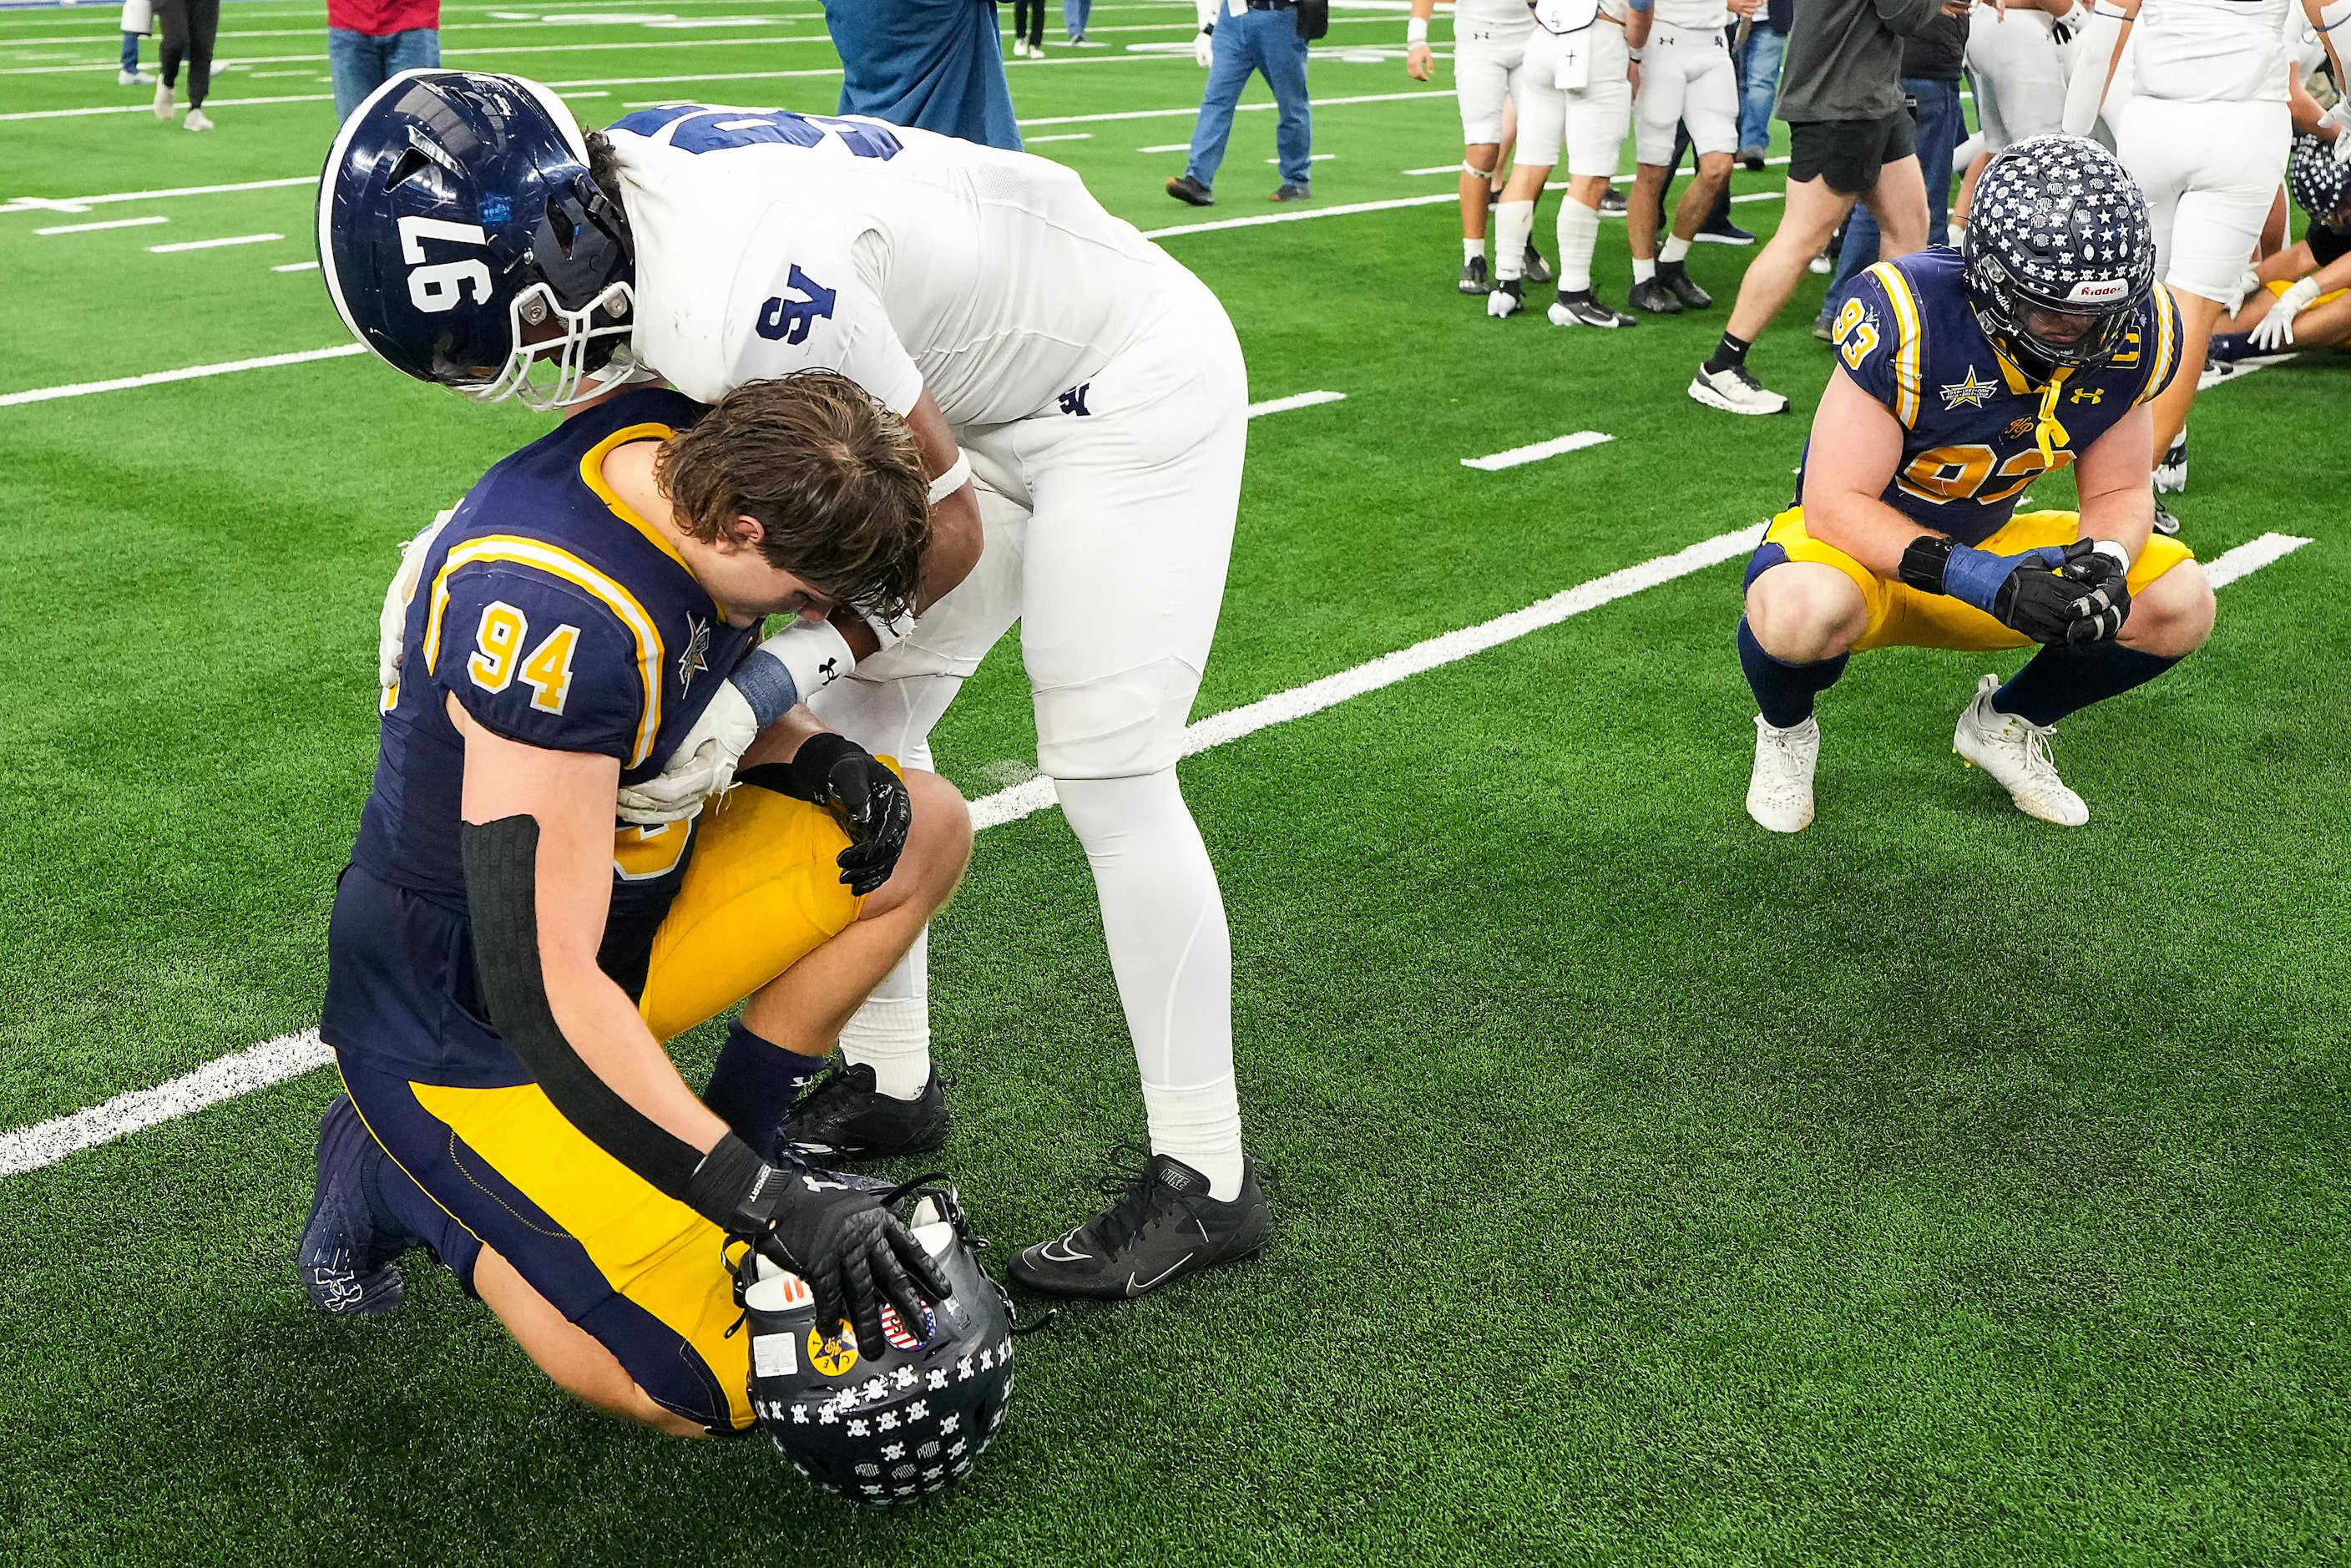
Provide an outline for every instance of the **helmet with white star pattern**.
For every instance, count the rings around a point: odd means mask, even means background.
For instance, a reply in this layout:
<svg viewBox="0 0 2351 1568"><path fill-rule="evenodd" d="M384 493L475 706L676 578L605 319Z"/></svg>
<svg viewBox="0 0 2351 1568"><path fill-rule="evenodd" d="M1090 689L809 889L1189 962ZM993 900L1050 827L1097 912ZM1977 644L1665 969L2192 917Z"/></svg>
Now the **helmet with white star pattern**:
<svg viewBox="0 0 2351 1568"><path fill-rule="evenodd" d="M2288 186L2294 200L2315 222L2337 227L2347 208L2351 208L2351 164L2335 156L2329 144L2311 133L2296 135L2289 165Z"/></svg>
<svg viewBox="0 0 2351 1568"><path fill-rule="evenodd" d="M874 1187L888 1207L904 1209L912 1232L935 1256L953 1290L920 1323L907 1323L891 1306L883 1307L884 1343L863 1345L848 1322L819 1325L812 1294L802 1279L750 1252L737 1265L737 1297L744 1307L751 1353L749 1394L757 1424L792 1466L820 1490L883 1507L946 1491L967 1476L1003 1424L1014 1385L1013 1318L1009 1296L977 1261L967 1222L954 1189L924 1182L896 1188L834 1172L835 1177Z"/></svg>
<svg viewBox="0 0 2351 1568"><path fill-rule="evenodd" d="M1977 184L1963 250L1966 283L1975 316L1989 339L2030 375L2045 379L2061 367L2091 368L2109 361L2125 348L2140 308L2155 285L2156 250L2147 204L2137 185L2114 155L2086 138L2053 134L2016 141L1992 159Z"/></svg>

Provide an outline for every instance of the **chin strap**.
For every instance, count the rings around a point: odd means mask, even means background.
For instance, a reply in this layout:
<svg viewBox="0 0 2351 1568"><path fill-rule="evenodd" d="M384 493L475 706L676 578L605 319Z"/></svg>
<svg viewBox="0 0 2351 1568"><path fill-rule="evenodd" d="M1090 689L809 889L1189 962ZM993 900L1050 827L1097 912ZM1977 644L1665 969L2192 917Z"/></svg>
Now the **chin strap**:
<svg viewBox="0 0 2351 1568"><path fill-rule="evenodd" d="M2057 410L2060 396L2074 367L2061 366L2055 369L2043 392L2036 419L2035 441L2045 465L2053 465L2055 446L2070 444L2070 435L2058 418Z"/></svg>

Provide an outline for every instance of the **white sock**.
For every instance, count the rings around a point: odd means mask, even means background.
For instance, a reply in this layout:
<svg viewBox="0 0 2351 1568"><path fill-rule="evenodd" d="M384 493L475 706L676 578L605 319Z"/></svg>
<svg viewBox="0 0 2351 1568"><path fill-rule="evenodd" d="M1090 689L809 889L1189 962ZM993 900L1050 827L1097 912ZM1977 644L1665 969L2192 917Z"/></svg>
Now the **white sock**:
<svg viewBox="0 0 2351 1568"><path fill-rule="evenodd" d="M1231 1030L1232 967L1229 933L1214 869L1171 769L1138 778L1056 780L1061 803L1092 866L1110 956L1136 1052L1154 1151L1182 1160L1208 1177L1213 1197L1228 1202L1238 1195L1242 1169L1239 1122L1233 1080Z"/></svg>
<svg viewBox="0 0 2351 1568"><path fill-rule="evenodd" d="M845 1061L872 1067L879 1092L903 1100L914 1100L923 1092L931 1072L927 986L927 927L843 1028L840 1042Z"/></svg>
<svg viewBox="0 0 2351 1568"><path fill-rule="evenodd" d="M1646 260L1635 256L1632 262L1634 280L1636 284L1651 280L1656 275L1657 263L1653 259Z"/></svg>
<svg viewBox="0 0 2351 1568"><path fill-rule="evenodd" d="M1520 278L1524 268L1524 256L1531 236L1533 221L1534 203L1531 201L1512 202L1499 203L1495 210L1495 270L1498 277L1505 280Z"/></svg>
<svg viewBox="0 0 2351 1568"><path fill-rule="evenodd" d="M1485 243L1483 238L1470 238L1466 236L1463 240L1463 252L1465 263L1479 259L1484 256Z"/></svg>
<svg viewBox="0 0 2351 1568"><path fill-rule="evenodd" d="M1571 198L1560 202L1556 225L1559 256L1556 269L1559 289L1563 293L1587 292L1591 287L1591 265L1600 225L1600 215L1595 208L1588 207Z"/></svg>
<svg viewBox="0 0 2351 1568"><path fill-rule="evenodd" d="M1668 235L1663 246L1658 258L1665 264L1680 263L1687 256L1693 241L1676 235Z"/></svg>

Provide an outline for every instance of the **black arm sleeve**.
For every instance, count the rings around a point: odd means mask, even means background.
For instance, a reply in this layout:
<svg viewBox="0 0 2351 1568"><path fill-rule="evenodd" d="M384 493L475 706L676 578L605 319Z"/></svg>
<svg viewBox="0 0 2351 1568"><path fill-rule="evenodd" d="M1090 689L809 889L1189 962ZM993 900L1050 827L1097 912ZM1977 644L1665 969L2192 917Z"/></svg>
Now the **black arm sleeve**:
<svg viewBox="0 0 2351 1568"><path fill-rule="evenodd" d="M461 844L480 989L496 1030L562 1115L606 1152L665 1195L685 1202L702 1154L635 1109L578 1055L561 1032L547 998L536 925L536 855L539 824L529 815L514 815L484 824L461 824Z"/></svg>

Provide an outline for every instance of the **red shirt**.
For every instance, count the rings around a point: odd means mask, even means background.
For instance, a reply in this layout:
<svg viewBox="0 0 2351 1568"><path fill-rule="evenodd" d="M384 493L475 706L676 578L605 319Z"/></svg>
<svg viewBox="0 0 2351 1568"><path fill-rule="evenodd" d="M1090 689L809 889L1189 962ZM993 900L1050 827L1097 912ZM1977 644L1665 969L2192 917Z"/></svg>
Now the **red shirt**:
<svg viewBox="0 0 2351 1568"><path fill-rule="evenodd" d="M329 27L346 29L376 37L415 29L438 29L440 0L329 0L328 17Z"/></svg>

